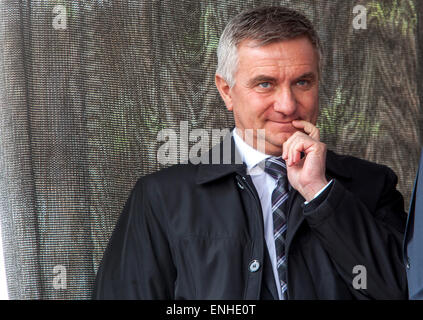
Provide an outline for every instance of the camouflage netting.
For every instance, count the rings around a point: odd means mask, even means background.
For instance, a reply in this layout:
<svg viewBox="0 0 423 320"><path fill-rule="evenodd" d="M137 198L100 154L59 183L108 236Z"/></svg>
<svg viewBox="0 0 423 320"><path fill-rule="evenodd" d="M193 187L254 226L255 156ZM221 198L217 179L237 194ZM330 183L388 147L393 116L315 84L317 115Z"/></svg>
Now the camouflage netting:
<svg viewBox="0 0 423 320"><path fill-rule="evenodd" d="M186 121L190 130L197 128L213 129L233 127L233 117L225 108L214 85L217 40L229 18L243 9L259 5L282 4L300 11L307 15L315 25L324 45L324 71L321 85L319 125L323 139L332 150L388 165L397 173L407 209L420 151L420 124L421 66L417 63L421 55L422 34L419 28L423 5L417 0L344 1L254 1L248 0L204 1L122 1L118 0L76 1L45 1L1 1L0 7L0 208L9 293L11 299L84 299L89 297L96 271L111 232L133 185L140 176L158 170L157 151L162 143L157 138L160 129L173 129L179 133L181 121ZM367 29L354 29L354 8L359 3L367 9ZM66 289L54 282L58 264L66 269ZM57 21L61 8L65 7L67 14Z"/></svg>

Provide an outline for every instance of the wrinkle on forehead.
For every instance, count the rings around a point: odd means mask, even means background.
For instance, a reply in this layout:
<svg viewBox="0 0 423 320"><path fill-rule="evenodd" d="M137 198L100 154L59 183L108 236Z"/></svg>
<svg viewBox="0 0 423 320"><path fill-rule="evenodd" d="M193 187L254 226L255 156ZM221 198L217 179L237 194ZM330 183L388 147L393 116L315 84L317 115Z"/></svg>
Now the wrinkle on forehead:
<svg viewBox="0 0 423 320"><path fill-rule="evenodd" d="M248 44L252 41L242 42L238 49L238 56L240 65L248 62L248 65L261 64L262 66L273 65L299 65L304 64L317 65L317 54L310 41L306 38L298 38L296 39L273 43L263 46L252 46Z"/></svg>
<svg viewBox="0 0 423 320"><path fill-rule="evenodd" d="M242 77L249 81L256 78L271 79L275 81L283 79L288 79L295 80L303 78L314 79L318 77L316 72L311 64L301 64L279 65L273 65L257 66L252 66L244 68L240 68L240 72L244 74Z"/></svg>
<svg viewBox="0 0 423 320"><path fill-rule="evenodd" d="M306 41L293 46L288 44L286 47L283 43L277 43L262 47L241 47L239 53L239 67L236 74L240 75L243 74L242 78L252 78L260 74L272 77L294 78L306 73L313 73L318 76L317 63L317 56L310 43L308 48Z"/></svg>

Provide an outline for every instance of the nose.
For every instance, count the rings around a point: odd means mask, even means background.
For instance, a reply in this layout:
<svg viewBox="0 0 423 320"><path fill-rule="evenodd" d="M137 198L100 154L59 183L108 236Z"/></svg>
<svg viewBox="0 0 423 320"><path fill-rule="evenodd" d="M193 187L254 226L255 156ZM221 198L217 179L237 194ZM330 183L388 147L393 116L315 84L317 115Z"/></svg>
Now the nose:
<svg viewBox="0 0 423 320"><path fill-rule="evenodd" d="M287 116L294 114L297 108L297 102L295 96L292 91L292 89L288 87L289 88L281 88L277 94L276 95L274 106L274 110L278 112L282 113Z"/></svg>

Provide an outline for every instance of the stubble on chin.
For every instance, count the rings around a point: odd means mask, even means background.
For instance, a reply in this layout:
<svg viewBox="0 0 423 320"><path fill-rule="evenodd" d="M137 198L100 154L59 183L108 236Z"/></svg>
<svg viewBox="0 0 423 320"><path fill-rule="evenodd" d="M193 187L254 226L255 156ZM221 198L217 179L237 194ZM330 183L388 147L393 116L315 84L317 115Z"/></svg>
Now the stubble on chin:
<svg viewBox="0 0 423 320"><path fill-rule="evenodd" d="M275 133L272 135L267 135L266 138L266 154L270 154L276 156L280 156L282 153L283 145L294 133L295 132L290 132L288 133Z"/></svg>

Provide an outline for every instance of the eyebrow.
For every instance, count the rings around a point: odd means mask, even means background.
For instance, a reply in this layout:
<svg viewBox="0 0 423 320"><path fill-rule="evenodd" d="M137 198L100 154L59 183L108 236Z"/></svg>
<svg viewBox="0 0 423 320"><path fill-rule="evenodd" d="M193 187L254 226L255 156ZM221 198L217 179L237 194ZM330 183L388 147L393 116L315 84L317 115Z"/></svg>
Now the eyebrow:
<svg viewBox="0 0 423 320"><path fill-rule="evenodd" d="M313 80L317 77L316 76L314 72L308 72L301 75L301 76L297 78L297 80L302 79L308 79Z"/></svg>
<svg viewBox="0 0 423 320"><path fill-rule="evenodd" d="M247 84L248 84L249 87L251 87L258 83L267 82L277 82L277 79L273 77L265 75L259 75L249 80ZM317 77L316 76L314 72L307 72L297 77L295 81L297 81L301 79L308 79L313 80Z"/></svg>
<svg viewBox="0 0 423 320"><path fill-rule="evenodd" d="M276 78L269 76L263 75L259 75L249 80L247 84L248 84L249 88L250 87L254 86L256 83L267 82L276 82L277 80Z"/></svg>

